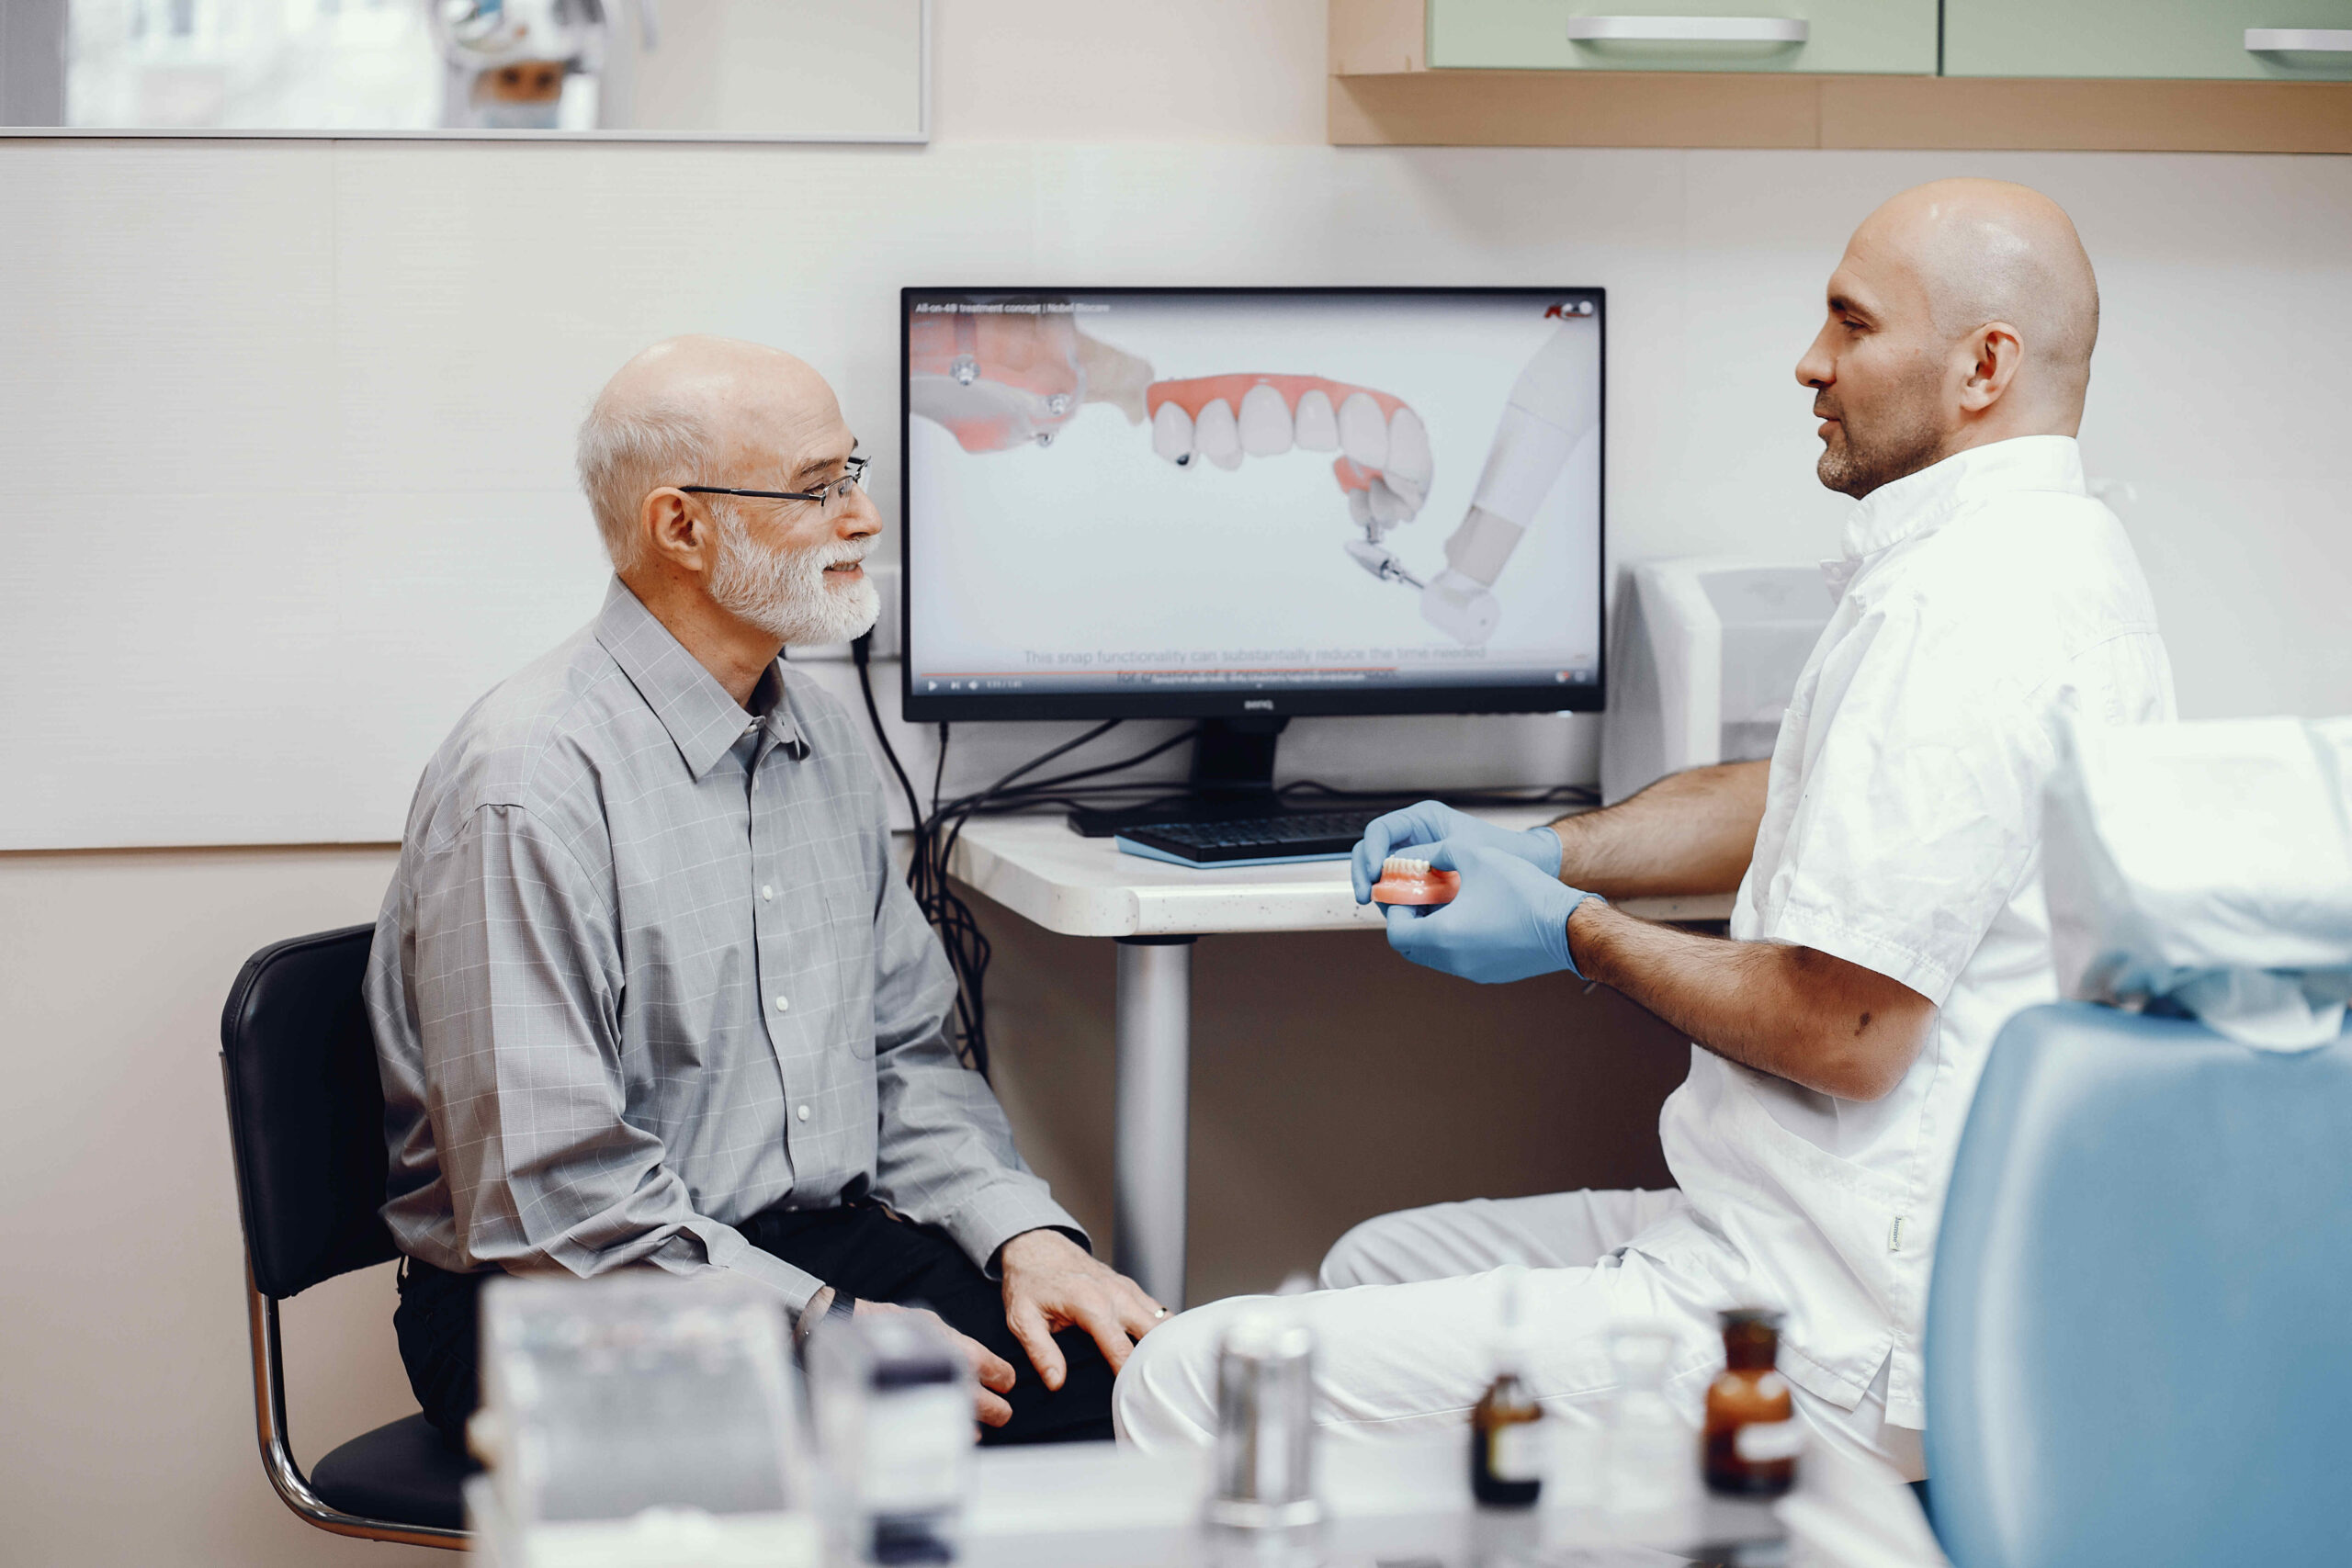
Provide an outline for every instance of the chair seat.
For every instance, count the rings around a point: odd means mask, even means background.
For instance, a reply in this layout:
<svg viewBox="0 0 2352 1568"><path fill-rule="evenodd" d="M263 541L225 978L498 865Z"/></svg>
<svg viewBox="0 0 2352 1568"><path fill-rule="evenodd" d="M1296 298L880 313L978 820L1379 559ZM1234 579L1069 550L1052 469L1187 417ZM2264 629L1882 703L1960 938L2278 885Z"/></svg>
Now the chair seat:
<svg viewBox="0 0 2352 1568"><path fill-rule="evenodd" d="M372 1430L336 1448L317 1463L311 1478L315 1491L331 1506L351 1515L404 1525L463 1529L462 1482L481 1468L472 1459L451 1449L419 1413Z"/></svg>

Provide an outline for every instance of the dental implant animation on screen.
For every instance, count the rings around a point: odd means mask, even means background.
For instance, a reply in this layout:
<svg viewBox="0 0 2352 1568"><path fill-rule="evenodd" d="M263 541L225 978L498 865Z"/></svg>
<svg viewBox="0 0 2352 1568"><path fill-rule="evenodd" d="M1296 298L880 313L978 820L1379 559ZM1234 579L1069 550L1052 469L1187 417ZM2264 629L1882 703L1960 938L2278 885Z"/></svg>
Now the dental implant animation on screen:
<svg viewBox="0 0 2352 1568"><path fill-rule="evenodd" d="M1501 620L1494 585L1577 445L1598 423L1597 390L1586 366L1577 319L1591 315L1589 301L1553 306L1562 323L1532 355L1514 382L1466 514L1443 547L1444 567L1427 580L1408 570L1385 542L1390 531L1418 516L1429 495L1435 467L1430 433L1419 412L1388 391L1310 375L1240 373L1155 381L1151 364L1080 332L1066 301L1023 300L925 307L909 323L910 412L943 424L969 453L998 452L1033 444L1047 447L1086 403L1111 403L1135 426L1148 423L1154 453L1182 468L1206 464L1228 470L1295 450L1334 454L1332 470L1359 536L1345 541L1347 554L1374 577L1418 590L1423 619L1465 646L1484 646Z"/></svg>

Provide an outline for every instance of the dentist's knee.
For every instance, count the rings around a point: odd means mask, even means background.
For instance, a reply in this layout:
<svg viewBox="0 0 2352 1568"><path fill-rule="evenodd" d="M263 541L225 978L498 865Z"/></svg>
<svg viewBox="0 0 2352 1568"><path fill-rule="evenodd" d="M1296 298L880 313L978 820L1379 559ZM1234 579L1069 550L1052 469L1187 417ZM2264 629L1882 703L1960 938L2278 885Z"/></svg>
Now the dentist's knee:
<svg viewBox="0 0 2352 1568"><path fill-rule="evenodd" d="M1318 1286L1325 1290L1346 1289L1361 1285L1398 1283L1418 1276L1400 1266L1401 1243L1408 1232L1411 1211L1378 1216L1360 1223L1344 1234L1328 1251L1318 1270Z"/></svg>
<svg viewBox="0 0 2352 1568"><path fill-rule="evenodd" d="M1113 1395L1114 1427L1120 1442L1145 1451L1161 1450L1185 1444L1207 1445L1215 1430L1216 1357L1232 1302L1215 1303L1179 1314L1158 1325L1137 1343L1117 1380Z"/></svg>

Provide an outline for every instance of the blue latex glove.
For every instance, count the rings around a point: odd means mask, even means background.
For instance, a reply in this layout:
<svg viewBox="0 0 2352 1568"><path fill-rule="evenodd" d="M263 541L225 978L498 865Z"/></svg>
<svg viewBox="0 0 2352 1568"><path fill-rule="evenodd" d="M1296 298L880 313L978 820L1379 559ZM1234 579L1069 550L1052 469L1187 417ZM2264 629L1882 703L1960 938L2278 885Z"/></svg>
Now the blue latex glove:
<svg viewBox="0 0 2352 1568"><path fill-rule="evenodd" d="M1501 983L1564 970L1581 977L1571 954L1566 928L1571 913L1591 895L1569 886L1513 854L1446 839L1421 852L1434 868L1458 870L1462 882L1456 897L1446 905L1427 908L1390 905L1385 913L1391 948L1415 963L1479 983Z"/></svg>
<svg viewBox="0 0 2352 1568"><path fill-rule="evenodd" d="M1351 874L1357 903L1367 903L1384 861L1391 854L1408 852L1426 859L1422 847L1449 840L1459 846L1484 848L1516 856L1549 877L1557 877L1563 854L1560 838L1547 826L1516 831L1501 829L1431 799L1374 818L1351 854Z"/></svg>

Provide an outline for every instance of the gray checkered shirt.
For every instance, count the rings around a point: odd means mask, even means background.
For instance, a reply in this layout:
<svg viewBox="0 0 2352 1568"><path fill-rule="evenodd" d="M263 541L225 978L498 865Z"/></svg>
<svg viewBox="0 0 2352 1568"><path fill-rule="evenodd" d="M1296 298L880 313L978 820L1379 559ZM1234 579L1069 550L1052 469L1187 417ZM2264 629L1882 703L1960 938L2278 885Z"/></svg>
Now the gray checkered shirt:
<svg viewBox="0 0 2352 1568"><path fill-rule="evenodd" d="M1021 1162L1001 1108L981 1078L959 1065L944 1032L955 983L938 942L894 871L879 780L842 708L780 661L760 682L755 720L618 581L595 622L477 702L427 766L411 810L400 863L379 919L366 987L384 1082L390 1168L385 1218L403 1252L445 1269L596 1273L639 1263L683 1274L730 1269L774 1286L797 1313L823 1282L750 1245L732 1225L775 1204L817 1209L863 1192L946 1232L983 1268L1012 1235L1046 1225L1083 1233Z"/></svg>

